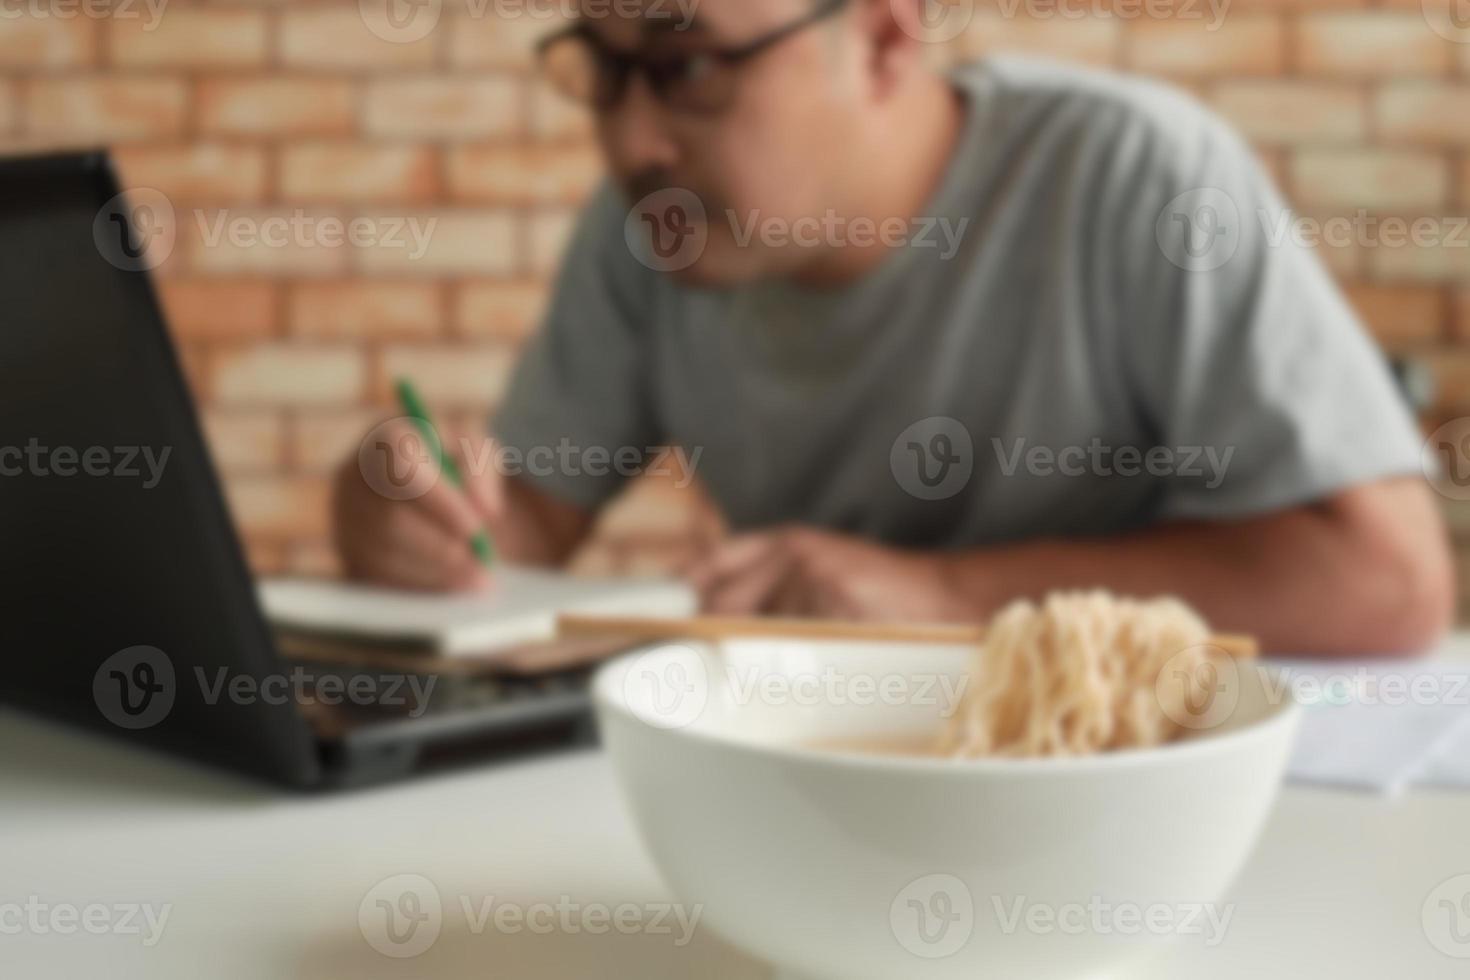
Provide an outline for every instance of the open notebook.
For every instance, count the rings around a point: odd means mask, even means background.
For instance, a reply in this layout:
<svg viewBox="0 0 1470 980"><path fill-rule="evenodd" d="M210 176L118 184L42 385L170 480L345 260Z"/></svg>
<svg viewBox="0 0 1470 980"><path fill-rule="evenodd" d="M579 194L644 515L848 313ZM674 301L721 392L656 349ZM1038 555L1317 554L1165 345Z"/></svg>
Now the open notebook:
<svg viewBox="0 0 1470 980"><path fill-rule="evenodd" d="M698 603L686 584L664 580L590 578L503 566L496 567L494 590L483 594L449 595L397 591L325 580L277 579L260 583L260 595L267 617L275 626L353 638L419 644L446 656L479 654L554 638L557 615L564 613L681 617L694 614Z"/></svg>

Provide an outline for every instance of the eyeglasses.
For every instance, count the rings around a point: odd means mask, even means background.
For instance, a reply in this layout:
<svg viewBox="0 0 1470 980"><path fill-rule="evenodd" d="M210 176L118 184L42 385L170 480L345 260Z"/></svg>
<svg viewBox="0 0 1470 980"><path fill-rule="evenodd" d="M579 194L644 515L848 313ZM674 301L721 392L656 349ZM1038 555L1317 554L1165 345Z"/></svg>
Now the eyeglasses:
<svg viewBox="0 0 1470 980"><path fill-rule="evenodd" d="M783 41L839 12L849 0L825 0L806 15L744 44L727 48L710 48L686 52L628 53L609 48L587 24L580 23L543 39L536 47L541 70L556 89L570 99L603 111L618 105L634 72L642 76L661 103L685 113L716 114L729 106L735 94L739 66Z"/></svg>

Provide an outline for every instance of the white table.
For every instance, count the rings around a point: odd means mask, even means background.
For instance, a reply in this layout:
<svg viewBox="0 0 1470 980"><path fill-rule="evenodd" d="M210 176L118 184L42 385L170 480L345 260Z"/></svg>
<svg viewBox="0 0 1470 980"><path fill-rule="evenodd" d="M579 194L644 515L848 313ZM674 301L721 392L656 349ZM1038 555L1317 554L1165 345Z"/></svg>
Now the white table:
<svg viewBox="0 0 1470 980"><path fill-rule="evenodd" d="M521 907L567 907L574 926L592 909L668 901L628 822L604 756L589 751L521 765L466 771L372 791L313 797L283 795L263 786L8 712L0 712L0 978L270 978L402 978L523 980L765 978L770 971L700 930L682 947L671 935L475 929L459 901L478 911L489 897ZM1145 979L1433 980L1470 977L1470 959L1453 959L1434 948L1420 917L1426 900L1443 881L1470 872L1470 794L1416 792L1399 801L1315 789L1287 788L1256 852L1231 894L1235 916L1223 944L1183 944L1134 977ZM359 925L358 907L375 884L399 874L423 875L444 900L443 930L430 949L411 959L388 958L372 948ZM147 947L144 919L139 934L54 932L49 910L95 904L120 925L119 905L171 907L159 940ZM47 905L40 929L26 923L17 935L5 904ZM1462 635L1443 654L1465 657L1470 639ZM1470 942L1470 905L1460 926Z"/></svg>

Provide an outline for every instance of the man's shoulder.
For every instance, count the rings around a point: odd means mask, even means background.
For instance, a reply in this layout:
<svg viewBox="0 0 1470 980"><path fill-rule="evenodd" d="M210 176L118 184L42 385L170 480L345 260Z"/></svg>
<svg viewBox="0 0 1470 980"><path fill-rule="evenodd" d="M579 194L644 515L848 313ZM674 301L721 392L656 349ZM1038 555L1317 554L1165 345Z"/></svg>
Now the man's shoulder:
<svg viewBox="0 0 1470 980"><path fill-rule="evenodd" d="M1003 138L1040 139L1055 147L1069 143L1137 152L1156 168L1187 169L1204 162L1209 154L1243 145L1232 126L1186 91L1163 82L1109 70L1027 56L1004 55L960 66L952 73L956 84L990 108L986 125Z"/></svg>

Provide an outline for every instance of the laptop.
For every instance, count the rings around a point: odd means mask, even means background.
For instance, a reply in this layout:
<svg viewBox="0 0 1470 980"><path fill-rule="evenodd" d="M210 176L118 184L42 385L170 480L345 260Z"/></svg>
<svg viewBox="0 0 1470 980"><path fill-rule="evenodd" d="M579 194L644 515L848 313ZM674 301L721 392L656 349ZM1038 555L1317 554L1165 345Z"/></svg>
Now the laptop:
<svg viewBox="0 0 1470 980"><path fill-rule="evenodd" d="M355 660L338 650L318 661L286 655L265 618L148 276L145 235L160 232L159 215L131 198L123 205L112 166L103 152L0 159L0 488L0 640L7 668L0 675L0 702L301 789L352 786L389 780L444 765L585 744L593 740L586 665L532 673L434 666L408 668L388 650Z"/></svg>

